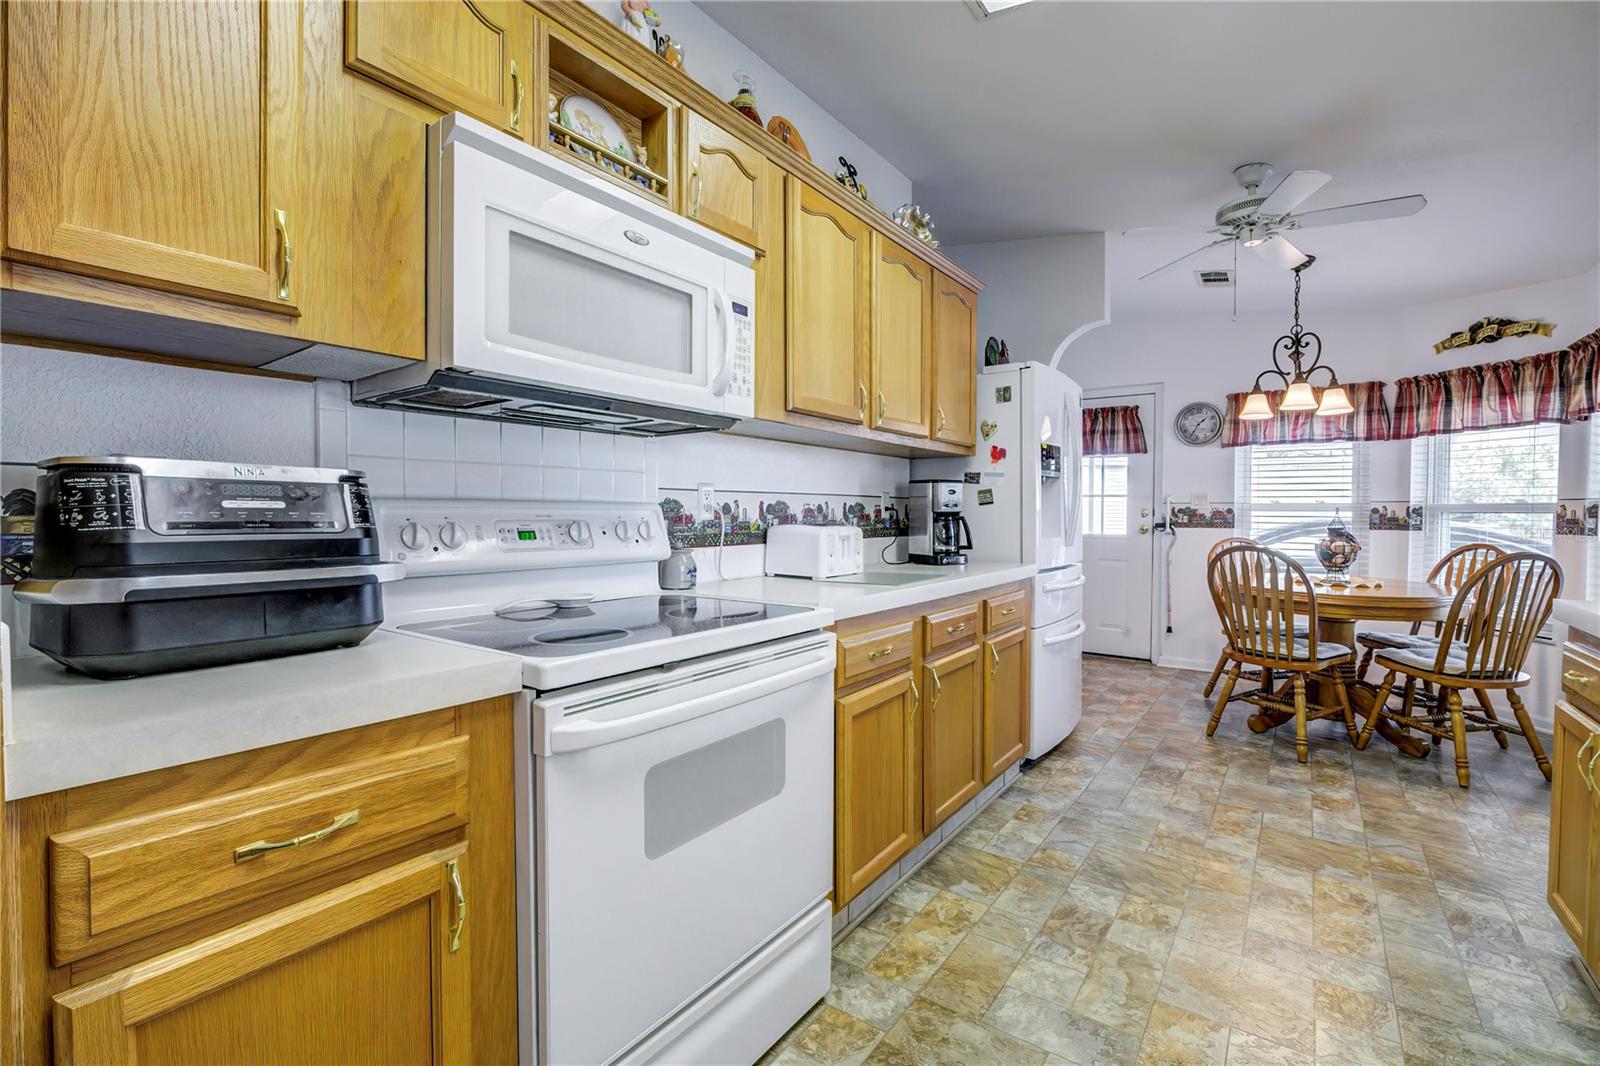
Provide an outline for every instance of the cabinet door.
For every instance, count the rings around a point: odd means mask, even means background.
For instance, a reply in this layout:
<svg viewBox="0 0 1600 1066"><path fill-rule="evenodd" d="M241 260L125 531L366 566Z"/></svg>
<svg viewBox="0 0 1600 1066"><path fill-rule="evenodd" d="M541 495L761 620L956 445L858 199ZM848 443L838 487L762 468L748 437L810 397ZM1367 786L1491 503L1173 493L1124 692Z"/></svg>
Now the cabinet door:
<svg viewBox="0 0 1600 1066"><path fill-rule="evenodd" d="M113 2L29 3L7 4L6 257L74 272L296 314L293 244L298 220L296 188L301 5L280 2L144 3Z"/></svg>
<svg viewBox="0 0 1600 1066"><path fill-rule="evenodd" d="M977 294L936 271L934 275L933 308L933 439L970 446L975 443L975 392L977 340L976 333Z"/></svg>
<svg viewBox="0 0 1600 1066"><path fill-rule="evenodd" d="M55 996L57 1062L169 1064L237 1062L337 1062L341 1063L470 1062L472 997L467 959L470 943L465 926L467 874L463 845L397 865Z"/></svg>
<svg viewBox="0 0 1600 1066"><path fill-rule="evenodd" d="M863 222L799 179L791 179L788 208L786 302L788 405L790 410L858 424L865 422L868 394L866 377L870 324L871 229Z"/></svg>
<svg viewBox="0 0 1600 1066"><path fill-rule="evenodd" d="M1547 892L1549 904L1592 968L1600 965L1600 785L1590 783L1590 766L1600 745L1600 724L1563 700L1557 700L1555 710L1551 817ZM1600 760L1591 764L1600 769Z"/></svg>
<svg viewBox="0 0 1600 1066"><path fill-rule="evenodd" d="M1020 627L1007 633L990 637L983 643L986 671L983 700L984 738L984 780L986 784L1023 757L1027 750L1029 722L1028 628Z"/></svg>
<svg viewBox="0 0 1600 1066"><path fill-rule="evenodd" d="M921 694L909 670L836 700L836 908L845 904L887 870L921 838L918 783L918 756L921 746L916 724Z"/></svg>
<svg viewBox="0 0 1600 1066"><path fill-rule="evenodd" d="M926 438L929 434L929 384L932 347L932 268L877 232L873 233L873 398L872 428Z"/></svg>
<svg viewBox="0 0 1600 1066"><path fill-rule="evenodd" d="M351 0L346 5L346 53L348 66L444 111L458 110L526 139L526 131L536 125L528 116L545 112L528 99L532 69L532 11L520 0L418 0L397 3L392 0Z"/></svg>
<svg viewBox="0 0 1600 1066"><path fill-rule="evenodd" d="M761 183L766 161L760 152L718 126L696 114L685 111L685 152L683 173L687 175L684 213L736 240L759 249L766 248L760 233Z"/></svg>
<svg viewBox="0 0 1600 1066"><path fill-rule="evenodd" d="M922 689L927 699L923 730L923 824L925 833L942 823L977 795L983 783L983 724L979 648L975 645L924 664Z"/></svg>

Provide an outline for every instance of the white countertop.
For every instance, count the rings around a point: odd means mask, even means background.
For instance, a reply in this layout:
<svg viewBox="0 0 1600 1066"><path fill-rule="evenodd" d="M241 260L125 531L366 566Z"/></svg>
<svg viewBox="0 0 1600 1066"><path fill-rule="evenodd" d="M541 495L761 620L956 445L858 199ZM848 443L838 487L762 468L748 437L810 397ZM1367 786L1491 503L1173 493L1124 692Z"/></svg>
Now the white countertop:
<svg viewBox="0 0 1600 1066"><path fill-rule="evenodd" d="M1600 638L1600 601L1561 598L1554 602L1553 613L1556 620Z"/></svg>
<svg viewBox="0 0 1600 1066"><path fill-rule="evenodd" d="M971 563L960 567L907 564L881 569L898 574L927 574L929 580L900 585L877 585L778 577L757 577L702 581L694 591L708 596L739 598L762 602L831 608L836 621L902 608L1031 578L1038 572L1033 564ZM879 568L871 568L868 573L879 572Z"/></svg>
<svg viewBox="0 0 1600 1066"><path fill-rule="evenodd" d="M512 693L522 689L521 660L514 656L377 630L361 646L110 682L74 674L42 655L13 660L5 741L5 798L9 800L229 754Z"/></svg>

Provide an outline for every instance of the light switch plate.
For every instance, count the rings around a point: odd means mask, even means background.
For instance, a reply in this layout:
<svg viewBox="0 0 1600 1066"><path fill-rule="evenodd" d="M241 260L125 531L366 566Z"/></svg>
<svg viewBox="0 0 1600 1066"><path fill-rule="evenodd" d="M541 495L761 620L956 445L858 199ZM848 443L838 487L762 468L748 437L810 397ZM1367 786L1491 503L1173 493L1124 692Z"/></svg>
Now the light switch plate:
<svg viewBox="0 0 1600 1066"><path fill-rule="evenodd" d="M1206 493L1192 493L1190 497L1190 505L1194 510L1202 511L1209 508L1209 495Z"/></svg>

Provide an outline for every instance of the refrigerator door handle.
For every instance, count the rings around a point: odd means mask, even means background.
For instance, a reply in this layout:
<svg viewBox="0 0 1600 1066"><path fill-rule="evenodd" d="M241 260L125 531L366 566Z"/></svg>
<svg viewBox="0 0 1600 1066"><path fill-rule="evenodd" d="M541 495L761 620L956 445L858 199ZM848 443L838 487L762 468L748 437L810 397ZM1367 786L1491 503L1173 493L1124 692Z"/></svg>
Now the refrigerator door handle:
<svg viewBox="0 0 1600 1066"><path fill-rule="evenodd" d="M1066 400L1064 413L1065 429L1072 443L1070 472L1064 472L1069 479L1068 485L1063 487L1063 507L1065 512L1063 534L1063 544L1069 547L1077 543L1081 535L1079 529L1082 488L1081 484L1083 452L1081 410L1076 410L1070 394Z"/></svg>

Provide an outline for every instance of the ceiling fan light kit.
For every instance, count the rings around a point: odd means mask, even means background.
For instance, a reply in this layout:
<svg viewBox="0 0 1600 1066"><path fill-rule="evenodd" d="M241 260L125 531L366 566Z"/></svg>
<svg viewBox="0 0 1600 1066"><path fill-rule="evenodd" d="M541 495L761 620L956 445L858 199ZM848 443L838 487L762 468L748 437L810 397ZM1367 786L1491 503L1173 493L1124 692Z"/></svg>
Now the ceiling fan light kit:
<svg viewBox="0 0 1600 1066"><path fill-rule="evenodd" d="M1259 374L1238 415L1241 420L1251 421L1271 419L1275 413L1262 385L1263 378L1275 377L1284 383L1284 391L1277 408L1284 412L1314 411L1317 418L1353 413L1353 404L1332 367L1323 363L1320 338L1316 333L1304 330L1300 323L1300 298L1303 274L1316 260L1308 256L1304 262L1293 268L1295 276L1293 323L1290 331L1276 340L1271 353L1272 366ZM1328 380L1319 399L1311 381L1312 374L1325 372ZM1287 358L1287 367L1281 360Z"/></svg>

